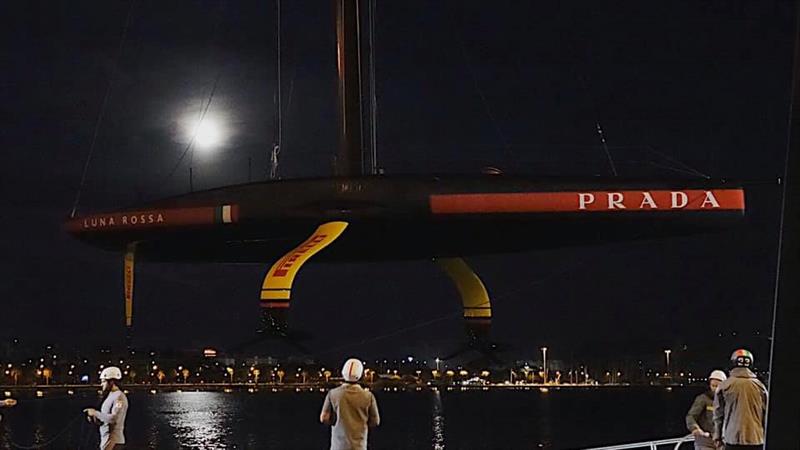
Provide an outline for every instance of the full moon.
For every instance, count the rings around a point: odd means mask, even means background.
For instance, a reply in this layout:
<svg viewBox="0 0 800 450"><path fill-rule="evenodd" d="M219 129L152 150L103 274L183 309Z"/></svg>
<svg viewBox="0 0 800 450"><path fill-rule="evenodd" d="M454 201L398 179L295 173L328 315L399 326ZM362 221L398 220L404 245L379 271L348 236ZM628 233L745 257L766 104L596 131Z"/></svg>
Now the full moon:
<svg viewBox="0 0 800 450"><path fill-rule="evenodd" d="M205 118L197 127L194 139L195 146L200 149L210 149L218 145L222 139L222 135L221 128L218 122L209 118Z"/></svg>

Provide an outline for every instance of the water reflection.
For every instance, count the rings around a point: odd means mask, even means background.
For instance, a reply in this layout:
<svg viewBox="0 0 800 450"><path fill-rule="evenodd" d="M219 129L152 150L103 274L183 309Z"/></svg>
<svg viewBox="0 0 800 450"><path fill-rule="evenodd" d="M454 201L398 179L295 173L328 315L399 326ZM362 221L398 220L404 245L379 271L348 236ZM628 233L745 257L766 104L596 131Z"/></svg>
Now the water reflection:
<svg viewBox="0 0 800 450"><path fill-rule="evenodd" d="M551 404L553 394L546 388L540 389L540 401L539 399L540 408L537 419L539 430L539 436L535 445L539 448L555 448L551 439L551 437L554 433L551 418L553 414L553 410Z"/></svg>
<svg viewBox="0 0 800 450"><path fill-rule="evenodd" d="M33 446L39 446L47 440L45 426L42 424L37 424L34 430L34 435Z"/></svg>
<svg viewBox="0 0 800 450"><path fill-rule="evenodd" d="M481 450L501 448L585 448L619 442L643 440L657 436L673 436L683 432L685 411L702 388L676 388L670 393L660 388L584 389L551 390L546 394L537 391L432 391L428 393L378 393L382 419L381 426L370 432L370 447L376 450L413 450L421 448L445 449L448 444L450 448ZM150 394L132 391L125 432L129 447L163 450L194 449L247 449L270 450L328 448L331 428L320 425L317 419L323 397L322 393L250 393L194 392ZM22 444L42 443L55 437L59 430L70 427L49 449L97 448L98 428L83 421L67 423L84 407L97 401L97 396L88 394L52 400L26 399L13 409L4 411L6 417L0 424L0 450L11 449L10 439ZM611 418L625 415L626 427L613 427Z"/></svg>
<svg viewBox="0 0 800 450"><path fill-rule="evenodd" d="M223 449L230 448L231 436L230 426L225 425L231 421L231 408L223 394L215 392L186 392L180 393L161 394L163 402L159 412L165 417L175 433L175 439L183 448L192 447Z"/></svg>
<svg viewBox="0 0 800 450"><path fill-rule="evenodd" d="M148 448L156 448L159 441L159 431L157 425L154 423L149 426L149 432L145 435L148 436Z"/></svg>
<svg viewBox="0 0 800 450"><path fill-rule="evenodd" d="M444 418L443 407L440 394L438 390L435 390L433 394L433 446L434 450L445 450L444 427Z"/></svg>

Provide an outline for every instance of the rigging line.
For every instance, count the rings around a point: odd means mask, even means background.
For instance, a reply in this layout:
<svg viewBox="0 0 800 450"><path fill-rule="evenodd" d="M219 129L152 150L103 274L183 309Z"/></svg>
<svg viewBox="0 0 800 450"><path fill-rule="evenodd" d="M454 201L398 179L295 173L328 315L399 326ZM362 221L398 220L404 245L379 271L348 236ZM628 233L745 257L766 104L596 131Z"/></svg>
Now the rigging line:
<svg viewBox="0 0 800 450"><path fill-rule="evenodd" d="M274 97L274 101L276 104L276 124L275 135L270 157L270 179L277 179L278 162L278 157L281 149L282 139L282 111L281 66L281 0L276 0L276 21L277 23L276 30L276 91Z"/></svg>
<svg viewBox="0 0 800 450"><path fill-rule="evenodd" d="M490 296L489 302L482 302L477 306L482 306L489 305L495 301L516 295L530 288L544 283L552 279L560 277L583 267L594 262L602 257L608 256L608 253L600 253L584 258L576 263L548 275L517 286L499 295L494 295ZM627 252L620 252L623 254L630 253L626 251Z"/></svg>
<svg viewBox="0 0 800 450"><path fill-rule="evenodd" d="M282 135L284 119L282 116L289 113L292 105L293 95L297 70L296 64L292 68L291 76L289 80L289 88L288 90L286 106L279 110L278 114L281 114L280 127L280 142L274 155L275 173L272 177L274 179L279 177L277 170L279 161L278 158L283 148L282 141Z"/></svg>
<svg viewBox="0 0 800 450"><path fill-rule="evenodd" d="M195 151L193 147L189 153L189 191L193 192L193 188L194 184L193 179L193 163ZM200 104L198 121L196 124L195 130L192 132L194 136L197 132L203 119L204 115L203 101L201 100Z"/></svg>
<svg viewBox="0 0 800 450"><path fill-rule="evenodd" d="M599 111L596 100L589 87L588 82L585 76L581 74L579 78L584 89L587 93L592 106L593 111L595 118L595 122L596 130L601 142L601 144L607 158L613 176L619 176L616 167L605 138L604 132L599 119Z"/></svg>
<svg viewBox="0 0 800 450"><path fill-rule="evenodd" d="M80 450L86 448L92 448L89 446L89 442L92 437L93 433L91 433L92 430L88 428L89 424L87 423L81 422L81 429L80 434L83 438L77 450Z"/></svg>
<svg viewBox="0 0 800 450"><path fill-rule="evenodd" d="M358 346L395 336L402 333L420 328L444 320L454 317L463 315L463 307L459 310L439 316L433 318L423 322L407 327L400 328L386 334L336 347L320 353L321 354L328 354L347 347ZM593 262L606 254L589 257L574 265L560 271L517 287L498 296L492 296L489 302L481 302L476 306L484 306L494 301L511 296L531 287L545 282L553 278L559 277ZM373 314L365 317L370 318L376 314Z"/></svg>
<svg viewBox="0 0 800 450"><path fill-rule="evenodd" d="M661 156L667 160L671 162L675 163L690 171L691 171L695 174L707 179L711 178L710 176L686 164L681 161L655 149L653 146L648 144L644 146L645 150L655 153Z"/></svg>
<svg viewBox="0 0 800 450"><path fill-rule="evenodd" d="M544 283L552 279L560 277L595 262L598 258L609 256L605 253L592 256L590 256L580 261L576 264L571 265L559 271L550 274L546 276L515 287L499 295L492 296L490 300L494 301L510 297L518 294L530 288Z"/></svg>
<svg viewBox="0 0 800 450"><path fill-rule="evenodd" d="M472 78L475 90L476 90L481 100L487 115L489 118L497 135L501 142L503 149L507 156L509 155L513 156L511 148L507 145L508 141L501 129L497 120L492 112L487 99L479 83L476 72L470 61L466 46L462 37L459 29L451 22L453 33L461 49L462 56Z"/></svg>
<svg viewBox="0 0 800 450"><path fill-rule="evenodd" d="M382 335L352 343L346 344L329 349L318 354L323 355L354 346L359 346L398 335L413 330L427 326L434 323L458 316L463 315L463 308L450 313L435 317L429 320L408 327L404 327ZM577 264L558 272L518 287L501 295L492 297L490 302L516 294L521 291L535 285L563 275L588 264L606 255L605 253L588 257ZM630 249L621 253L629 253ZM484 305L487 303L483 302L479 305Z"/></svg>
<svg viewBox="0 0 800 450"><path fill-rule="evenodd" d="M376 0L371 0L369 6L369 66L370 123L370 132L371 154L370 160L371 164L370 172L373 176L378 173L377 152L377 98L374 49L375 47L375 18Z"/></svg>
<svg viewBox="0 0 800 450"><path fill-rule="evenodd" d="M490 295L489 301L480 302L475 306L482 306L491 305L492 302L502 299L510 297L526 290L532 287L546 282L554 278L560 277L583 267L594 262L601 257L608 256L605 253L587 257L575 264L569 266L561 270L548 275L517 286L499 295ZM360 317L359 320L367 320L382 313L380 312L376 312ZM452 314L460 314L462 311L457 311ZM450 316L450 314L441 317L442 319Z"/></svg>
<svg viewBox="0 0 800 450"><path fill-rule="evenodd" d="M363 103L364 91L363 87L364 61L362 61L363 52L362 51L362 12L360 8L362 2L355 2L355 24L356 34L355 41L356 49L355 53L356 57L357 67L356 74L357 72L357 85L359 104L359 118L358 116L360 140L359 171L362 176L366 172L364 162L365 159L364 144L366 142L365 135Z"/></svg>
<svg viewBox="0 0 800 450"><path fill-rule="evenodd" d="M489 302L482 302L477 306L484 306L498 300L510 297L519 293L533 286L544 283L554 278L560 277L594 262L602 257L608 256L608 253L600 253L583 259L577 263L549 275L518 286L497 296L490 296ZM365 339L361 341L340 346L325 351L319 354L327 354L345 348L352 346L361 345L390 337L434 323L454 317L463 315L463 307L458 310L444 315L435 317L427 321L407 327L401 328L387 334L378 336L371 339ZM618 253L625 254L629 254L632 250L625 250ZM368 319L376 314L371 314L361 320Z"/></svg>
<svg viewBox="0 0 800 450"><path fill-rule="evenodd" d="M287 101L286 105L282 110L282 114L288 114L291 109L293 98L294 86L295 80L297 73L297 64L292 64L291 75L289 81L289 87L287 97ZM289 61L294 62L296 61L296 55L298 51L296 45L292 45L291 41L289 42L290 48L290 57ZM284 121L283 116L281 121Z"/></svg>
<svg viewBox="0 0 800 450"><path fill-rule="evenodd" d="M287 104L284 109L284 113L288 114L292 105L293 94L295 77L296 77L296 67L293 66L292 75L289 81L289 88L287 96Z"/></svg>
<svg viewBox="0 0 800 450"><path fill-rule="evenodd" d="M210 92L208 101L205 108L201 108L200 120L196 123L189 142L187 146L182 153L174 167L164 179L165 182L170 179L175 173L185 157L190 150L193 152L193 146L197 133L215 94L224 66L220 66ZM220 18L222 15L222 10L224 5L221 0L218 4L219 9L218 13L215 17L214 29L209 49L208 60L210 64L213 49L213 42L219 38L220 26ZM190 191L193 187L192 172L192 163L190 158L189 173ZM193 153L189 156L193 158Z"/></svg>
<svg viewBox="0 0 800 450"><path fill-rule="evenodd" d="M598 119L596 119L596 129L600 138L601 143L605 153L608 159L612 172L615 177L618 176L617 169L616 171L616 166L611 155L608 147L606 141L602 127Z"/></svg>
<svg viewBox="0 0 800 450"><path fill-rule="evenodd" d="M392 337L413 330L418 329L449 318L462 315L462 311L457 311L452 313L440 316L427 321L410 326L401 328L389 333L360 341L346 344L331 348L317 354L323 355L335 352L347 348L355 346L359 346Z"/></svg>
<svg viewBox="0 0 800 450"><path fill-rule="evenodd" d="M96 145L97 139L115 79L118 70L118 66L133 14L134 7L136 0L131 0L120 40L115 57L114 65L101 105L95 125L89 150L83 169L79 185L70 215L74 219L79 203L83 187L84 187L88 170Z"/></svg>
<svg viewBox="0 0 800 450"><path fill-rule="evenodd" d="M791 189L787 182L791 175L796 175L794 166L790 167L790 163L794 162L798 155L793 153L797 151L796 142L798 138L796 122L798 112L796 102L798 98L797 90L800 84L797 76L800 69L800 8L796 13L796 25L793 58L792 78L787 126L786 150L782 177L780 219L779 223L775 275L773 297L772 326L770 332L772 343L770 347L770 363L769 370L774 373L776 369L774 364L775 350L775 341L777 330L779 301L784 301L783 307L786 308L785 302L790 300L781 295L781 275L787 264L792 264L783 255L785 242L786 226L787 200L790 199ZM772 377L768 387L773 390ZM767 407L771 406L768 398ZM791 341L787 335L787 343ZM792 183L798 182L792 178Z"/></svg>
<svg viewBox="0 0 800 450"><path fill-rule="evenodd" d="M71 428L74 423L84 415L84 413L80 412L73 417L62 430L61 430L56 434L49 440L39 444L27 445L22 445L18 444L13 441L9 440L10 445L15 448L27 450L39 449L44 448L50 445L60 438L63 434Z"/></svg>
<svg viewBox="0 0 800 450"><path fill-rule="evenodd" d="M698 176L697 172L690 169L686 170L681 168L657 163L652 161L640 161L652 166L669 170L679 173L685 174L693 176ZM709 179L710 177L700 174L701 178Z"/></svg>
<svg viewBox="0 0 800 450"><path fill-rule="evenodd" d="M199 121L195 126L193 133L189 142L176 163L165 179L166 180L170 179L174 174L187 154L193 146L198 131L207 113L215 95L222 73L222 69L221 67L217 74L208 99Z"/></svg>
<svg viewBox="0 0 800 450"><path fill-rule="evenodd" d="M602 146L607 157L609 164L614 176L617 176L617 170L605 138L604 132L599 120L599 112L596 101L585 75L578 75L584 89L588 93L595 115L595 122L596 130L600 138ZM710 176L688 165L657 150L650 145L645 145L645 150L655 153L671 162L679 165L691 172L681 171L664 166L659 166L680 172L692 174L709 180Z"/></svg>

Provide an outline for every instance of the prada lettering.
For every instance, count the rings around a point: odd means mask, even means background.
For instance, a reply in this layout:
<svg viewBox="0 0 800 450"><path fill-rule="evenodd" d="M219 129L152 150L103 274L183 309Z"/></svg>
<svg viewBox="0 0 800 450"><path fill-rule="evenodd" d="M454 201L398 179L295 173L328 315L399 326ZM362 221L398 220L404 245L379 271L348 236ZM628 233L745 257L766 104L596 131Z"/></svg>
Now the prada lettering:
<svg viewBox="0 0 800 450"><path fill-rule="evenodd" d="M559 213L564 212L593 213L639 212L650 213L696 211L744 211L745 207L744 191L740 189L623 189L610 190L593 190L518 192L434 194L429 197L430 211L435 214L538 213Z"/></svg>
<svg viewBox="0 0 800 450"><path fill-rule="evenodd" d="M687 207L690 201L689 195L682 191L669 191L667 197L662 190L657 197L648 191L634 192L627 191L623 192L591 193L578 193L578 210L623 210L627 209L650 210L662 210L681 209ZM720 203L712 191L701 191L702 200L698 209L720 209Z"/></svg>

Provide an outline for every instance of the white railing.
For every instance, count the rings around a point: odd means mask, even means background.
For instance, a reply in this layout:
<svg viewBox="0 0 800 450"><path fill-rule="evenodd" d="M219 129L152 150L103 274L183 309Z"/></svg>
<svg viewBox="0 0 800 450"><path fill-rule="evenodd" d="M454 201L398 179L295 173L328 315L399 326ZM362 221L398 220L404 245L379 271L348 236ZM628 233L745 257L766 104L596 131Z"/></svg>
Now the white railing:
<svg viewBox="0 0 800 450"><path fill-rule="evenodd" d="M690 434L684 437L667 439L626 444L600 447L591 447L585 450L616 450L639 449L659 450L659 448L670 445L674 445L673 450L678 450L682 444L694 441L694 436Z"/></svg>

